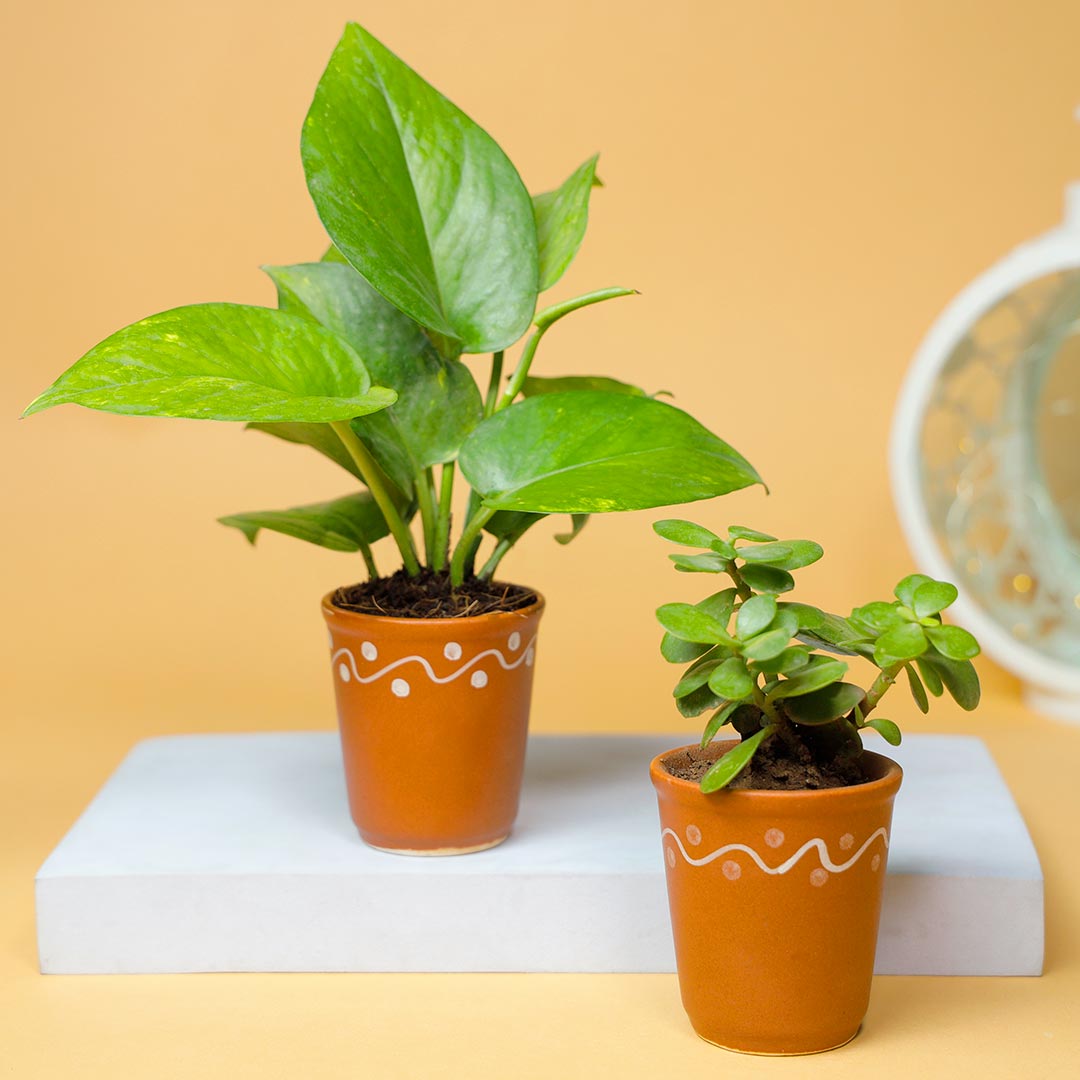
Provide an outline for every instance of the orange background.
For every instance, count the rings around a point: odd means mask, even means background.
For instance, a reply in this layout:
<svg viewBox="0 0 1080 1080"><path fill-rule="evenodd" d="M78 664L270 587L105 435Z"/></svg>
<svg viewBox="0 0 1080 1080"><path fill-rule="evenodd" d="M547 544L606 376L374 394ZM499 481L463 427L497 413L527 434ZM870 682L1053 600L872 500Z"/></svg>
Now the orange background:
<svg viewBox="0 0 1080 1080"><path fill-rule="evenodd" d="M332 698L317 600L328 588L363 576L361 560L269 535L253 550L213 520L225 512L282 507L345 493L344 474L312 453L224 424L121 418L68 407L17 423L20 409L81 353L117 327L161 309L208 299L273 304L273 288L256 267L316 258L325 240L304 186L298 148L300 125L321 70L347 17L360 20L497 137L534 191L552 187L596 149L602 176L584 249L551 299L614 283L639 287L642 296L579 313L550 334L537 360L537 373L602 373L664 390L749 457L771 485L687 511L714 528L735 521L824 543L826 560L801 574L800 597L839 610L887 593L912 564L897 525L886 473L886 442L895 396L914 348L947 299L1012 246L1058 221L1063 183L1080 176L1080 141L1070 115L1079 98L1080 8L1068 2L624 2L290 3L271 0L5 4L0 17L5 138L2 217L4 541L2 835L1 952L19 974L24 1011L0 1010L0 1021L60 1044L39 1060L23 1039L18 1075L49 1075L47 1065L80 1048L80 1076L117 1076L132 1053L162 1076L208 1066L195 1033L210 1023L195 997L225 994L237 1044L228 1075L272 1075L260 1015L288 1033L290 1002L351 996L376 1033L404 994L417 996L452 1056L463 980L201 980L78 981L33 978L31 873L134 741L163 732L332 727ZM505 573L548 595L533 716L536 731L688 730L669 701L675 671L657 657L656 604L702 596L702 579L674 574L645 514L598 516L568 550L555 544L545 523L504 564ZM885 711L908 728L987 732L1037 834L1055 806L1076 818L1076 795L1038 773L1035 746L1080 749L1076 731L1038 721L1016 706L1017 685L981 661L990 701L975 718L942 705L925 721L900 691ZM698 1054L681 1025L671 979L558 981L558 1006L536 979L521 983L551 1038L581 1029L593 1008L604 1012L609 1052L642 1061L644 1046L611 1018L612 996L634 1025ZM504 982L470 979L471 1000L501 1016ZM281 1053L330 1053L331 1036ZM1016 1014L1001 982L983 992ZM936 981L946 1007L960 984ZM119 1019L142 1008L137 1030Z"/></svg>

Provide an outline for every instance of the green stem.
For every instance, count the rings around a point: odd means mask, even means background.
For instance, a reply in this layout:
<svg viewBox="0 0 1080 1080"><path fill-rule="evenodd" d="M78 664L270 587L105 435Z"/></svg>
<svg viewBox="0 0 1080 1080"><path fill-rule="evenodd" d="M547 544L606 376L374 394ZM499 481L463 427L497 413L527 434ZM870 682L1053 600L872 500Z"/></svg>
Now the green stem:
<svg viewBox="0 0 1080 1080"><path fill-rule="evenodd" d="M454 550L450 570L451 584L455 587L459 586L464 582L466 567L466 555L473 549L474 543L478 543L484 526L494 515L496 511L491 508L481 506L473 517L468 521Z"/></svg>
<svg viewBox="0 0 1080 1080"><path fill-rule="evenodd" d="M411 534L382 481L379 466L367 448L354 432L347 421L335 421L330 424L355 463L362 479L367 485L386 521L401 553L405 569L410 576L416 576L421 572Z"/></svg>
<svg viewBox="0 0 1080 1080"><path fill-rule="evenodd" d="M435 572L440 572L445 568L449 555L449 537L451 521L451 511L455 472L455 462L451 461L443 465L441 475L440 495L437 522L434 557L432 565Z"/></svg>
<svg viewBox="0 0 1080 1080"><path fill-rule="evenodd" d="M434 562L434 553L436 541L436 514L431 469L418 470L414 478L414 482L421 519L425 553L425 561L428 566L432 566Z"/></svg>
<svg viewBox="0 0 1080 1080"><path fill-rule="evenodd" d="M492 411L497 412L512 403L522 388L526 379L539 342L548 328L548 326L536 330L528 341L523 351L517 367L503 395L497 399Z"/></svg>
<svg viewBox="0 0 1080 1080"><path fill-rule="evenodd" d="M361 552L370 577L374 579L379 577L377 568L371 548L368 544L361 542L360 547Z"/></svg>
<svg viewBox="0 0 1080 1080"><path fill-rule="evenodd" d="M490 417L495 410L502 376L504 357L504 352L501 350L493 354L491 373L484 408L484 417Z"/></svg>
<svg viewBox="0 0 1080 1080"><path fill-rule="evenodd" d="M864 719L877 705L886 692L891 688L904 666L903 661L880 670L863 703L859 708Z"/></svg>
<svg viewBox="0 0 1080 1080"><path fill-rule="evenodd" d="M500 539L491 554L479 572L477 576L482 579L490 579L494 573L502 559L513 546L514 540L507 538Z"/></svg>

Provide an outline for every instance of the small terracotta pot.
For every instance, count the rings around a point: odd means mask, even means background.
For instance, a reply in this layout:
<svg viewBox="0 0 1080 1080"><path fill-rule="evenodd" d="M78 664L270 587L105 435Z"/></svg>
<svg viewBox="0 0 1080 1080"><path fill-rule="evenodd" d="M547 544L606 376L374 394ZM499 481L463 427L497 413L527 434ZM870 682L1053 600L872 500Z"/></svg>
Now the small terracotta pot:
<svg viewBox="0 0 1080 1080"><path fill-rule="evenodd" d="M868 1006L894 798L903 773L891 759L867 751L862 758L869 781L858 786L814 791L721 791L705 796L696 783L671 776L661 764L675 749L652 760L650 774L658 796L670 907L682 1001L695 1032L708 1042L740 1052L771 1055L811 1054L839 1047L855 1037Z"/></svg>
<svg viewBox="0 0 1080 1080"><path fill-rule="evenodd" d="M330 633L332 665L351 815L364 842L392 853L419 855L463 854L491 847L506 839L516 818L524 763L538 627L544 607L543 597L521 610L450 619L406 619L361 614L335 607L330 593L321 604Z"/></svg>

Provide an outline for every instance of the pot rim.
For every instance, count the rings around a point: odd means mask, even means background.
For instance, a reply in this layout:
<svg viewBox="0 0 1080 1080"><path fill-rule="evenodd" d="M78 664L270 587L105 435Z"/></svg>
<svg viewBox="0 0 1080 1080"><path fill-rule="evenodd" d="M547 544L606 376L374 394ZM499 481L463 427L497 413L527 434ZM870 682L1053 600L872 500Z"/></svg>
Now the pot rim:
<svg viewBox="0 0 1080 1080"><path fill-rule="evenodd" d="M324 616L347 620L358 624L371 621L384 626L417 627L431 627L467 624L475 626L506 620L518 620L542 613L546 605L545 597L537 590L529 586L517 585L535 593L536 600L527 606L509 611L495 611L481 614L443 618L415 618L374 614L354 611L340 607L332 602L336 588L322 597L321 605Z"/></svg>
<svg viewBox="0 0 1080 1080"><path fill-rule="evenodd" d="M658 788L663 784L683 796L711 799L718 795L761 804L806 799L839 801L857 794L871 796L882 794L894 795L900 786L903 775L902 767L890 757L866 749L863 753L884 764L884 773L879 777L860 784L834 788L783 790L740 789L707 793L701 792L699 783L673 776L661 765L664 758L675 752L701 747L697 742L666 749L651 760L649 771L653 785ZM720 740L721 745L737 746L740 740Z"/></svg>

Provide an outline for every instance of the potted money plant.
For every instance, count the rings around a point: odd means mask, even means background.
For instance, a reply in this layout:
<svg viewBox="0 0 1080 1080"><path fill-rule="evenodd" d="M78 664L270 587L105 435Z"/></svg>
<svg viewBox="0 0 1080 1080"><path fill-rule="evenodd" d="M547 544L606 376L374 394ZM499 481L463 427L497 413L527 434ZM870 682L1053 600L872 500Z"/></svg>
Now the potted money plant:
<svg viewBox="0 0 1080 1080"><path fill-rule="evenodd" d="M773 1055L808 1054L835 1048L853 1039L867 1011L894 801L901 783L901 768L888 757L863 747L862 734L870 728L896 746L902 737L896 723L879 715L878 705L897 680L904 677L921 712L946 690L964 710L975 709L981 692L972 661L980 649L971 633L942 622L941 614L958 596L954 586L914 573L897 584L892 601L869 602L842 618L806 604L779 600L795 586L792 572L819 560L823 549L811 540L785 540L735 525L722 536L686 520L664 520L653 526L661 537L700 551L671 556L678 570L722 575L731 583L696 604L665 604L656 613L665 631L660 648L667 661L689 665L673 691L683 716L709 715L700 744L676 748L653 759L650 772L659 802L664 857L682 1000L695 1031L708 1042L743 1052ZM866 688L846 679L850 662L866 660L874 677ZM738 738L713 741L728 726Z"/></svg>
<svg viewBox="0 0 1080 1080"><path fill-rule="evenodd" d="M571 514L569 541L591 513L632 510L710 498L760 481L750 463L685 412L617 379L594 376L543 378L532 371L541 344L557 322L583 308L633 294L631 288L609 287L538 308L538 297L557 283L583 241L597 160L590 157L556 189L531 197L513 164L487 133L360 26L348 24L321 78L302 130L301 152L309 190L331 243L320 260L266 269L277 289L278 308L216 302L175 308L125 327L90 350L27 408L27 415L67 402L117 413L235 422L319 452L349 475L347 492L328 502L224 517L251 540L267 529L361 557L368 579L336 589L324 598L351 810L362 839L377 848L413 855L478 851L506 839L517 811L542 598L532 587L495 580L501 558L528 530L550 513ZM376 567L373 544L392 536L401 566L385 575ZM492 357L481 388L466 360L477 353Z"/></svg>

